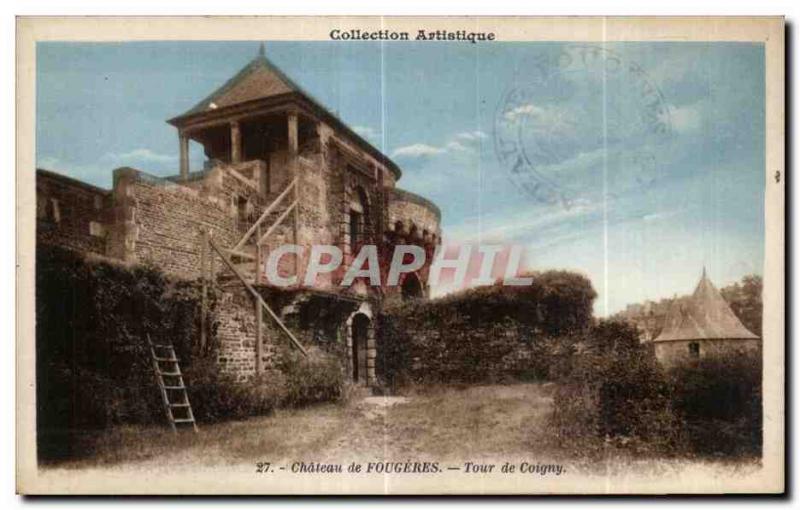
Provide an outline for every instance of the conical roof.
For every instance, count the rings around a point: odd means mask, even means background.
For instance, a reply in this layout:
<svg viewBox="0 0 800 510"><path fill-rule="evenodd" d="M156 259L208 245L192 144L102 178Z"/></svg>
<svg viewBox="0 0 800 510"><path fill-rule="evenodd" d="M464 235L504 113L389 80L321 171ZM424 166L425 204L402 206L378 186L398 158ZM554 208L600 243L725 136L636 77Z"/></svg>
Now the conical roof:
<svg viewBox="0 0 800 510"><path fill-rule="evenodd" d="M234 76L224 84L190 109L177 118L249 101L294 92L299 92L313 100L313 99L267 58L262 44L257 56Z"/></svg>
<svg viewBox="0 0 800 510"><path fill-rule="evenodd" d="M702 276L692 296L685 300L675 299L669 311L662 332L654 341L658 342L686 340L717 339L757 339L758 337L748 330L735 315L728 304L707 276L704 268Z"/></svg>

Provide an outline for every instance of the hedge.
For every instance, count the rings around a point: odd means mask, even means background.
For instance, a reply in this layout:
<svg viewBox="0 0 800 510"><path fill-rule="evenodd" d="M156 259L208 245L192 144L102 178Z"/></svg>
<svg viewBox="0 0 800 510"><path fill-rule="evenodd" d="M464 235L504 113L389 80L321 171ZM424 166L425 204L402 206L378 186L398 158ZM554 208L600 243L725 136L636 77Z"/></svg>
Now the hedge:
<svg viewBox="0 0 800 510"><path fill-rule="evenodd" d="M558 355L561 343L557 340L585 329L591 321L592 303L596 295L588 279L579 274L563 271L550 271L533 275L533 285L512 287L499 284L468 290L445 298L428 301L413 301L384 310L379 318L378 356L375 367L379 379L393 389L407 384L442 383L473 383L525 379L548 378L552 358Z"/></svg>

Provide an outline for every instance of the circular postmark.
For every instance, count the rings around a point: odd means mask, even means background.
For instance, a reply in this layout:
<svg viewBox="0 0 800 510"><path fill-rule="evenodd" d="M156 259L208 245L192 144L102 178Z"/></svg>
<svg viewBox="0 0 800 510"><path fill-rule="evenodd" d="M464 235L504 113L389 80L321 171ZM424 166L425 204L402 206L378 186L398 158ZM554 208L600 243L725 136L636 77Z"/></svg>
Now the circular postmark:
<svg viewBox="0 0 800 510"><path fill-rule="evenodd" d="M605 47L575 44L544 52L528 59L518 67L517 78L502 96L495 115L494 138L496 156L516 186L540 202L570 207L577 202L589 201L599 196L608 198L627 191L652 185L658 177L658 152L670 141L671 127L668 106L660 90L639 64Z"/></svg>

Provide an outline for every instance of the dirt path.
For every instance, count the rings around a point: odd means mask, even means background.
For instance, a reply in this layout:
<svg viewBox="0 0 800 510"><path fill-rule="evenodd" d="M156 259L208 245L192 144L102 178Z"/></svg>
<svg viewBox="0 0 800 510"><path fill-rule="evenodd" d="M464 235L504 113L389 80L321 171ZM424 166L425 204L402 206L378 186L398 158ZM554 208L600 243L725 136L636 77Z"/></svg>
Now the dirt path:
<svg viewBox="0 0 800 510"><path fill-rule="evenodd" d="M158 469L168 466L205 466L253 464L258 461L284 462L303 461L310 462L403 459L440 460L471 457L484 458L544 450L539 438L552 404L549 385L539 384L515 384L471 387L464 389L442 388L425 393L394 397L360 395L345 404L324 404L298 410L281 410L271 416L201 426L199 434L181 434L175 436L163 428L126 427L106 432L92 439L91 452L82 459L58 464L59 468L82 468L95 466Z"/></svg>
<svg viewBox="0 0 800 510"><path fill-rule="evenodd" d="M518 384L506 386L478 386L461 390L451 389L402 397L366 397L349 405L349 424L336 439L320 452L320 456L333 459L348 457L356 460L379 459L436 459L475 457L484 458L534 450L541 454L543 448L537 437L543 429L552 404L549 385L535 384Z"/></svg>
<svg viewBox="0 0 800 510"><path fill-rule="evenodd" d="M361 395L344 404L325 404L298 410L282 410L272 416L203 426L198 434L174 435L163 428L130 427L111 431L97 438L90 455L83 459L59 464L41 472L44 477L66 484L74 476L88 477L114 475L124 484L129 475L150 477L155 481L181 472L206 477L209 483L253 480L259 463L269 463L276 471L273 475L289 474L295 462L345 464L353 462L437 462L443 466L461 466L468 461L479 463L527 462L563 464L570 474L585 473L606 481L618 476L650 476L657 479L667 472L680 474L689 480L698 477L738 475L737 469L717 462L683 460L679 461L610 457L588 466L581 459L567 458L546 428L548 416L552 409L552 386L547 384L514 384L441 389L399 397L377 397ZM310 488L322 478L307 477ZM217 490L225 491L230 488L225 485Z"/></svg>

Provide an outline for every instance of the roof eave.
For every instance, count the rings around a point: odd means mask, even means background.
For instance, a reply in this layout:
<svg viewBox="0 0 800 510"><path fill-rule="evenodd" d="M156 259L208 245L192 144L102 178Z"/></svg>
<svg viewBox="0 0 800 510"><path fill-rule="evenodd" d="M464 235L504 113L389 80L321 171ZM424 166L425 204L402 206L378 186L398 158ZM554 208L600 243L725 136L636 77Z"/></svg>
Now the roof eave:
<svg viewBox="0 0 800 510"><path fill-rule="evenodd" d="M239 110L244 111L271 103L278 106L285 102L287 104L294 102L312 111L331 125L344 132L363 149L392 171L398 181L402 176L402 171L396 163L353 130L337 117L331 113L327 109L298 92L291 92L267 98L261 98L215 109L184 114L168 119L167 123L179 129L187 127L194 121L237 113Z"/></svg>
<svg viewBox="0 0 800 510"><path fill-rule="evenodd" d="M661 343L678 342L687 341L691 342L696 341L735 341L756 340L760 340L760 337L754 335L751 337L698 337L676 338L661 339L657 338L651 341L654 343Z"/></svg>

